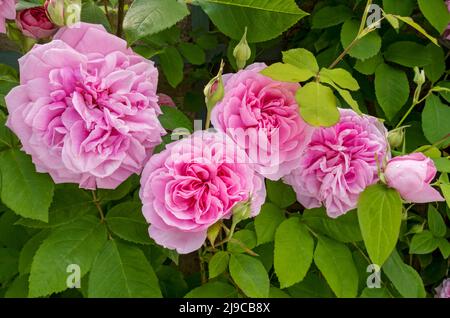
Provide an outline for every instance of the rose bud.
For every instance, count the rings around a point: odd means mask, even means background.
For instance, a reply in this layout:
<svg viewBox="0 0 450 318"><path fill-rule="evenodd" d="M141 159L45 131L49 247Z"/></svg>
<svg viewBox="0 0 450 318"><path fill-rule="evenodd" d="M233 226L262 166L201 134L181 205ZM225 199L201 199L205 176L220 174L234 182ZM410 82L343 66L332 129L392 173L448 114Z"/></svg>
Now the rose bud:
<svg viewBox="0 0 450 318"><path fill-rule="evenodd" d="M27 9L20 11L17 15L16 19L16 23L18 27L22 32L26 36L31 38L38 39L49 37L55 33L57 29L55 25L49 20L46 14L44 7L36 7Z"/></svg>
<svg viewBox="0 0 450 318"><path fill-rule="evenodd" d="M384 172L386 183L391 187L397 190L405 201L417 203L423 203L439 201L444 201L444 199L439 192L430 185L436 174L436 169L432 160L421 153L414 153L404 156L395 157L388 162Z"/></svg>
<svg viewBox="0 0 450 318"><path fill-rule="evenodd" d="M46 10L48 16L55 25L62 26L69 26L74 24L80 22L81 6L81 0L46 0L44 6Z"/></svg>

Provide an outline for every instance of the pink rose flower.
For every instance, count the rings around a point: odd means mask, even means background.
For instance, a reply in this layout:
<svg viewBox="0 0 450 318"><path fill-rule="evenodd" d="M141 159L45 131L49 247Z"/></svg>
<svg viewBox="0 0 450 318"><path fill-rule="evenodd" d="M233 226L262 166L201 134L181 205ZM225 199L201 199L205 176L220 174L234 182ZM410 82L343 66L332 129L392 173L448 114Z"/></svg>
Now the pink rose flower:
<svg viewBox="0 0 450 318"><path fill-rule="evenodd" d="M424 203L438 201L444 201L444 199L439 192L432 187L430 183L434 178L437 172L433 161L421 153L415 153L404 156L396 157L390 160L386 166L384 173L387 184L398 191L405 201L417 203Z"/></svg>
<svg viewBox="0 0 450 318"><path fill-rule="evenodd" d="M16 12L15 8L16 0L0 0L0 33L6 33L6 19L13 20L16 16Z"/></svg>
<svg viewBox="0 0 450 318"><path fill-rule="evenodd" d="M245 150L250 158L255 164L255 169L264 176L272 180L277 180L289 173L297 166L300 157L306 145L309 141L313 129L304 122L299 113L298 105L295 99L295 94L300 85L275 81L259 73L265 68L265 64L256 63L237 73L224 75L225 97L213 108L211 120L215 128L227 134L241 147Z"/></svg>
<svg viewBox="0 0 450 318"><path fill-rule="evenodd" d="M265 200L266 191L263 177L255 173L244 152L226 136L221 133L214 133L203 131L197 131L192 135L179 141L169 144L165 150L159 154L154 155L145 166L141 180L140 198L143 203L143 214L150 225L149 234L157 243L171 249L176 249L178 253L185 254L196 250L201 247L207 236L207 231L209 227L221 219L231 217L233 208L237 203L250 201L251 212L252 216L256 216Z"/></svg>
<svg viewBox="0 0 450 318"><path fill-rule="evenodd" d="M299 202L309 209L319 207L323 204L326 208L329 217L335 218L355 208L360 194L366 187L378 181L377 161L381 164L384 157L388 154L387 131L381 123L376 118L366 115L360 116L350 109L340 109L341 117L339 123L332 127L316 129L308 146L302 157L299 161L298 166L292 173L284 178L285 182L293 186Z"/></svg>
<svg viewBox="0 0 450 318"><path fill-rule="evenodd" d="M42 45L35 45L31 51L19 60L21 85L13 89L5 98L9 112L7 126L12 129L21 140L24 151L31 155L38 172L48 172L56 183L74 182L87 189L104 188L113 189L134 173L140 173L154 147L161 142L161 137L165 132L157 118L160 110L156 93L158 78L158 72L153 63L133 53L124 40L108 33L102 26L82 23L71 28L61 28L52 42Z"/></svg>
<svg viewBox="0 0 450 318"><path fill-rule="evenodd" d="M26 9L21 11L17 14L16 23L18 27L22 32L25 36L36 39L46 38L52 36L56 32L57 28L48 18L44 7L33 7L35 8Z"/></svg>
<svg viewBox="0 0 450 318"><path fill-rule="evenodd" d="M441 285L436 288L435 291L436 291L435 298L450 298L450 279L448 278L444 280Z"/></svg>

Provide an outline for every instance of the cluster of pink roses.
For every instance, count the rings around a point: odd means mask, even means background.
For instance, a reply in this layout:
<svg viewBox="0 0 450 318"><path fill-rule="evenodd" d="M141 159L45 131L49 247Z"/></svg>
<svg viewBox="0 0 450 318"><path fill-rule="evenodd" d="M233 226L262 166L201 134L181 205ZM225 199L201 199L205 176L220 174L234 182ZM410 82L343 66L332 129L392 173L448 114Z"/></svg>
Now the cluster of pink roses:
<svg viewBox="0 0 450 318"><path fill-rule="evenodd" d="M161 103L175 106L165 94L159 102L157 93L158 72L153 63L135 54L124 40L110 34L101 26L81 23L74 27L60 29L49 43L36 46L19 60L22 82L5 97L9 112L7 124L19 137L26 152L31 155L38 171L49 173L56 183L73 182L86 189L115 188L132 174L142 172L140 196L143 203L143 214L150 225L149 234L159 244L182 253L188 253L200 248L206 238L208 228L220 220L230 218L239 203L249 204L250 216L256 216L265 200L264 177L274 180L282 179L293 187L301 204L308 208L324 205L330 217L337 217L356 207L359 195L367 186L379 181L378 172L385 160L389 160L384 169L385 180L389 186L397 189L406 201L415 202L443 201L443 197L429 185L436 173L432 161L420 153L390 159L387 131L376 118L341 109L340 123L328 128L312 128L301 119L295 97L299 85L275 81L259 73L265 64L255 64L235 74L224 75L224 98L213 108L212 121L218 132L197 132L189 137L171 144L159 154L151 156L154 147L160 143L165 131L158 120Z"/></svg>

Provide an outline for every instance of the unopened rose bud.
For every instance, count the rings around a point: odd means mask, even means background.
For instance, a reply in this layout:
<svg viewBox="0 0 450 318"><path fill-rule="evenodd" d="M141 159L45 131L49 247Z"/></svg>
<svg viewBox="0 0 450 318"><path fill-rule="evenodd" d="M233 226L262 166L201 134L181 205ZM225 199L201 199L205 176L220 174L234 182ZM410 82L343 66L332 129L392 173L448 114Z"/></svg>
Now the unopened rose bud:
<svg viewBox="0 0 450 318"><path fill-rule="evenodd" d="M51 36L55 33L57 29L55 25L50 21L46 14L44 7L35 7L23 10L18 13L16 19L16 24L25 36L35 39L39 39L44 38Z"/></svg>
<svg viewBox="0 0 450 318"><path fill-rule="evenodd" d="M207 84L204 90L205 100L205 102L209 111L220 101L223 99L224 95L224 88L222 76L223 72L224 63L222 60L221 65L218 74Z"/></svg>
<svg viewBox="0 0 450 318"><path fill-rule="evenodd" d="M425 71L423 70L421 70L417 67L414 68L415 74L414 81L417 85L422 86L425 82L426 80L425 75Z"/></svg>
<svg viewBox="0 0 450 318"><path fill-rule="evenodd" d="M70 26L80 21L81 9L81 0L46 0L44 6L47 12L48 17L50 18L53 23L59 26Z"/></svg>
<svg viewBox="0 0 450 318"><path fill-rule="evenodd" d="M404 128L400 128L398 129L397 129L390 131L388 135L388 139L390 146L394 149L396 149L402 146L404 139L405 131L404 133Z"/></svg>
<svg viewBox="0 0 450 318"><path fill-rule="evenodd" d="M247 28L246 26L243 36L238 44L234 49L233 54L235 58L236 62L236 64L239 70L245 68L247 61L250 59L251 55L251 50L248 44L247 39Z"/></svg>

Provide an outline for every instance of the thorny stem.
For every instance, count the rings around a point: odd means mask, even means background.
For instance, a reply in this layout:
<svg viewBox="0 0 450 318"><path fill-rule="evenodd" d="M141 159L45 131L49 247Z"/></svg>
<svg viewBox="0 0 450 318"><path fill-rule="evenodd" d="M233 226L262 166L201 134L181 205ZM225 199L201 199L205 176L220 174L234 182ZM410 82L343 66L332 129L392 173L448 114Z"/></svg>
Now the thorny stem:
<svg viewBox="0 0 450 318"><path fill-rule="evenodd" d="M111 23L109 13L108 5L109 1L107 0L103 0L104 7L105 13L107 18L111 25Z"/></svg>
<svg viewBox="0 0 450 318"><path fill-rule="evenodd" d="M205 126L205 130L208 130L210 128L211 116L211 112L208 108L206 119Z"/></svg>
<svg viewBox="0 0 450 318"><path fill-rule="evenodd" d="M123 32L123 28L124 12L125 0L119 0L118 5L118 20L116 36L121 37Z"/></svg>

